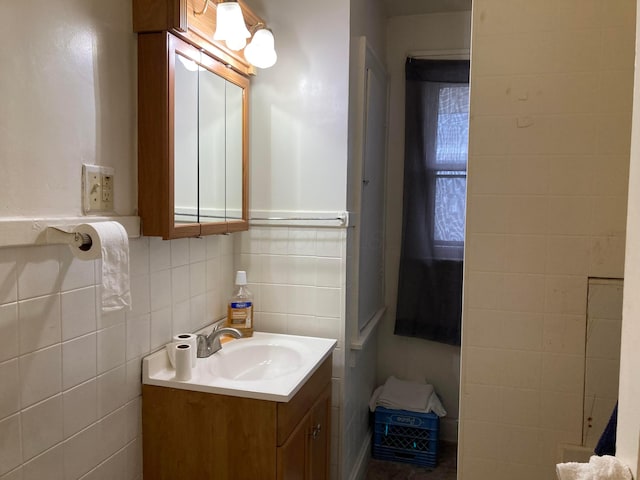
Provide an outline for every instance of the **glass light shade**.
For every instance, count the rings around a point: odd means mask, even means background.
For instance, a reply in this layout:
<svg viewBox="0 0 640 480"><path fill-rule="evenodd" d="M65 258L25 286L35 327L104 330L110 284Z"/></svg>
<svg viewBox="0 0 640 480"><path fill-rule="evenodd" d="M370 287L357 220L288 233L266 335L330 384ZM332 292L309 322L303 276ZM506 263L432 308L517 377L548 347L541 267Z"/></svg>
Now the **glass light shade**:
<svg viewBox="0 0 640 480"><path fill-rule="evenodd" d="M245 39L252 36L246 27L240 6L237 1L227 1L217 4L216 23L216 30L214 34L213 40L232 41L232 44L240 38ZM243 44L240 49L244 46Z"/></svg>
<svg viewBox="0 0 640 480"><path fill-rule="evenodd" d="M246 43L246 39L243 37L234 37L236 38L231 38L226 40L225 42L228 48L235 51L238 51L245 47Z"/></svg>
<svg viewBox="0 0 640 480"><path fill-rule="evenodd" d="M250 44L245 48L244 53L246 59L253 65L259 68L268 68L274 65L277 60L277 55L274 46L274 37L271 31L265 28L256 31Z"/></svg>

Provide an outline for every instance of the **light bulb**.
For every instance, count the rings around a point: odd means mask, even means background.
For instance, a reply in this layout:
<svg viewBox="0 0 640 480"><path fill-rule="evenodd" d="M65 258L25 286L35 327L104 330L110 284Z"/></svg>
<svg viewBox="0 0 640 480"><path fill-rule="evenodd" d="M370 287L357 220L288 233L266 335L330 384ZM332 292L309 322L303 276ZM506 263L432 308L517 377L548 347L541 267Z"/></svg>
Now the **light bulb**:
<svg viewBox="0 0 640 480"><path fill-rule="evenodd" d="M226 40L226 44L229 49L236 51L238 51L244 48L246 44L246 39L243 37L234 37L236 38L231 38Z"/></svg>
<svg viewBox="0 0 640 480"><path fill-rule="evenodd" d="M277 60L277 55L274 46L274 37L272 32L269 29L263 28L256 31L250 44L245 48L244 53L246 59L253 65L259 68L268 68L274 65Z"/></svg>
<svg viewBox="0 0 640 480"><path fill-rule="evenodd" d="M251 35L246 27L240 6L237 1L228 1L217 4L216 23L216 29L213 40L226 41L239 38L249 38Z"/></svg>

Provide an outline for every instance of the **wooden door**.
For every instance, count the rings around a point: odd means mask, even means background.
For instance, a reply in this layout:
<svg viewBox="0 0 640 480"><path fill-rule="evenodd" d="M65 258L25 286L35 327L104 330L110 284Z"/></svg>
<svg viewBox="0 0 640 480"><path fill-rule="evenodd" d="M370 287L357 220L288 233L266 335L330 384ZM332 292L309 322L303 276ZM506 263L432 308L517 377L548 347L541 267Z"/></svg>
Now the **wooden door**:
<svg viewBox="0 0 640 480"><path fill-rule="evenodd" d="M286 441L282 446L277 448L277 480L307 480L307 466L308 442L310 419L310 414L307 414L300 422Z"/></svg>
<svg viewBox="0 0 640 480"><path fill-rule="evenodd" d="M308 454L308 480L325 480L329 478L330 438L330 387L324 390L322 395L318 400L310 413L310 428Z"/></svg>

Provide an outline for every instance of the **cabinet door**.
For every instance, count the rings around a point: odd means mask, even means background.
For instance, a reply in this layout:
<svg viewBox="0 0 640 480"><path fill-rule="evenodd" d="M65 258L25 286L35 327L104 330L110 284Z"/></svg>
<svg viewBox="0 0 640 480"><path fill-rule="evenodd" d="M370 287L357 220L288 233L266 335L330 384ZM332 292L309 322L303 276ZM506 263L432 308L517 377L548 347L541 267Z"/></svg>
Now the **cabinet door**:
<svg viewBox="0 0 640 480"><path fill-rule="evenodd" d="M330 402L331 392L330 385L328 385L308 413L303 418L283 445L277 449L277 480L325 480L329 479L330 433Z"/></svg>
<svg viewBox="0 0 640 480"><path fill-rule="evenodd" d="M161 236L166 239L234 232L248 229L248 99L249 79L236 72L191 44L167 32L139 34L138 39L138 139L138 202L144 236Z"/></svg>
<svg viewBox="0 0 640 480"><path fill-rule="evenodd" d="M287 440L282 446L277 448L277 480L305 480L308 478L306 474L307 466L308 438L309 434L310 414L307 414L297 426Z"/></svg>
<svg viewBox="0 0 640 480"><path fill-rule="evenodd" d="M199 186L197 190L199 194L199 223L213 223L226 221L225 176L225 162L226 136L225 115L226 103L225 94L227 81L206 68L199 67L199 96L198 121L199 158L200 162L198 174ZM243 188L240 184L237 188Z"/></svg>
<svg viewBox="0 0 640 480"><path fill-rule="evenodd" d="M324 391L322 395L316 403L310 413L310 429L308 453L308 476L309 480L325 480L329 478L330 438L330 395L331 391L329 386Z"/></svg>
<svg viewBox="0 0 640 480"><path fill-rule="evenodd" d="M173 50L172 62L174 66L173 73L173 117L172 121L173 129L174 187L174 225L197 224L198 220L199 191L197 187L199 166L199 142L198 133L199 123L198 119L199 107L199 74L197 61L190 57L189 54L199 56L199 52L190 48L181 48L177 44Z"/></svg>

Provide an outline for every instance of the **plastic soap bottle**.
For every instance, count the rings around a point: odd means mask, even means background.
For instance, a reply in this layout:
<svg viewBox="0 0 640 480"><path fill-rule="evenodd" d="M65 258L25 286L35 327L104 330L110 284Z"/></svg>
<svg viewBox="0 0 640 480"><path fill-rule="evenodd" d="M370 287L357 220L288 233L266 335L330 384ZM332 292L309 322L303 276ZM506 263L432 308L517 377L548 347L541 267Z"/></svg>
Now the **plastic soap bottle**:
<svg viewBox="0 0 640 480"><path fill-rule="evenodd" d="M244 337L252 337L254 328L253 321L253 295L247 287L247 276L245 271L238 271L236 274L236 289L233 296L228 303L228 312L226 325L237 329L242 333Z"/></svg>

